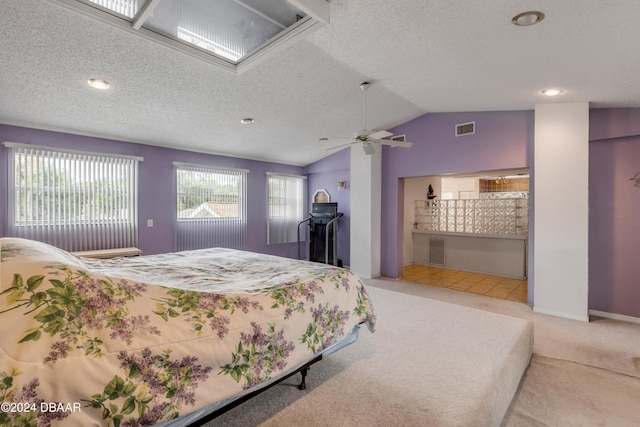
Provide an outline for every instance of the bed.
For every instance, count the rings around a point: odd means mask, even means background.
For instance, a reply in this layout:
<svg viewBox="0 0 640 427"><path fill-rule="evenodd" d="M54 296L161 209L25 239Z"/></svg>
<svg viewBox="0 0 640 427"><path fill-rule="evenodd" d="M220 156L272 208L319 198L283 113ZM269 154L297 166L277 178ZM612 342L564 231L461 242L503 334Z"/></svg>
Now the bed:
<svg viewBox="0 0 640 427"><path fill-rule="evenodd" d="M69 253L43 243L17 238L0 238L0 394L2 398L0 425L79 426L196 425L201 421L293 373L305 370L311 363L355 341L363 323L373 333L376 319L373 306L362 282L348 270L327 265L229 249L216 248L157 255L101 260L81 259Z"/></svg>

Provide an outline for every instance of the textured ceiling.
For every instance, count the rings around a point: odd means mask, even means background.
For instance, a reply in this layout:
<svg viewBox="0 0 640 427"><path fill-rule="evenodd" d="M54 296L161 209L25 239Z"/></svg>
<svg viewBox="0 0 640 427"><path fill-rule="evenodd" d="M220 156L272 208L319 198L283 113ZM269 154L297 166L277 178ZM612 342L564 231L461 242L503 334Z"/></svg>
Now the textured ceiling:
<svg viewBox="0 0 640 427"><path fill-rule="evenodd" d="M324 136L349 136L363 127L362 94L358 86L365 80L373 83L367 94L367 128L383 130L430 112L482 111L533 109L535 104L547 102L590 102L592 107L640 107L640 58L638 54L640 0L566 0L553 2L538 0L332 0L331 23L275 56L239 75L44 0L0 0L0 123L85 134L140 143L306 166L328 154L326 148L336 143L317 141ZM524 10L540 10L547 15L543 22L533 27L514 27L510 18ZM94 91L85 82L92 77L104 78L112 83L110 91ZM541 89L553 86L563 88L566 92L552 101L538 93ZM252 117L257 121L251 126L239 124L242 117Z"/></svg>

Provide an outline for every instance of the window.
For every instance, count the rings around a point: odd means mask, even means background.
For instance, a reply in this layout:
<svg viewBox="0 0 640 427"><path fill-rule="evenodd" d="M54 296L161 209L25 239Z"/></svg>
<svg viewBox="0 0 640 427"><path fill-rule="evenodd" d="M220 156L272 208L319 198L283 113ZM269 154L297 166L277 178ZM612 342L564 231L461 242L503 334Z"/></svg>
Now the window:
<svg viewBox="0 0 640 427"><path fill-rule="evenodd" d="M296 242L298 238L298 225L304 218L304 209L306 202L306 177L301 176L287 175L272 173L268 173L268 244Z"/></svg>
<svg viewBox="0 0 640 427"><path fill-rule="evenodd" d="M9 150L9 172L8 235L42 241L69 251L108 249L137 246L137 186L138 162L142 158L57 150L23 144L5 143Z"/></svg>
<svg viewBox="0 0 640 427"><path fill-rule="evenodd" d="M219 168L186 164L176 162L177 219L177 250L187 250L213 247L242 248L246 246L247 223L246 218L247 170Z"/></svg>

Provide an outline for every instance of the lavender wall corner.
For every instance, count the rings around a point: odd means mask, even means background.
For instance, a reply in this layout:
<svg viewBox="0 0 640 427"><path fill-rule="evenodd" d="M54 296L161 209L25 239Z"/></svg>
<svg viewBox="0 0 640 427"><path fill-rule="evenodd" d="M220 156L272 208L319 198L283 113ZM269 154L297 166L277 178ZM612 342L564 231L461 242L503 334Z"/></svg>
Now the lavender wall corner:
<svg viewBox="0 0 640 427"><path fill-rule="evenodd" d="M350 212L350 149L343 149L307 166L304 171L308 178L308 182L309 202L308 211L311 212L312 197L316 189L325 189L331 196L331 202L338 202L338 210L343 213L343 217L338 220L337 249L338 258L342 260L343 264L346 266L350 265L350 223L351 219ZM347 185L346 189L338 189L338 181L346 181Z"/></svg>
<svg viewBox="0 0 640 427"><path fill-rule="evenodd" d="M634 179L640 171L640 109L591 109L590 114L589 236L589 309L640 318L640 270L637 265L640 251L640 181Z"/></svg>

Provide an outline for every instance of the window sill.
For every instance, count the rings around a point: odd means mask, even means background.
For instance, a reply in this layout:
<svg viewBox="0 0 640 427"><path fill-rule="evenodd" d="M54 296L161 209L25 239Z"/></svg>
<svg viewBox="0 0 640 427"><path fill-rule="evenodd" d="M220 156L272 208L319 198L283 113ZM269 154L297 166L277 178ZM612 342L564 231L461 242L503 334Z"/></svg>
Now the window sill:
<svg viewBox="0 0 640 427"><path fill-rule="evenodd" d="M139 249L134 247L129 247L125 248L120 248L100 250L87 251L73 252L73 254L79 257L84 258L110 258L121 257L138 256L143 252Z"/></svg>

